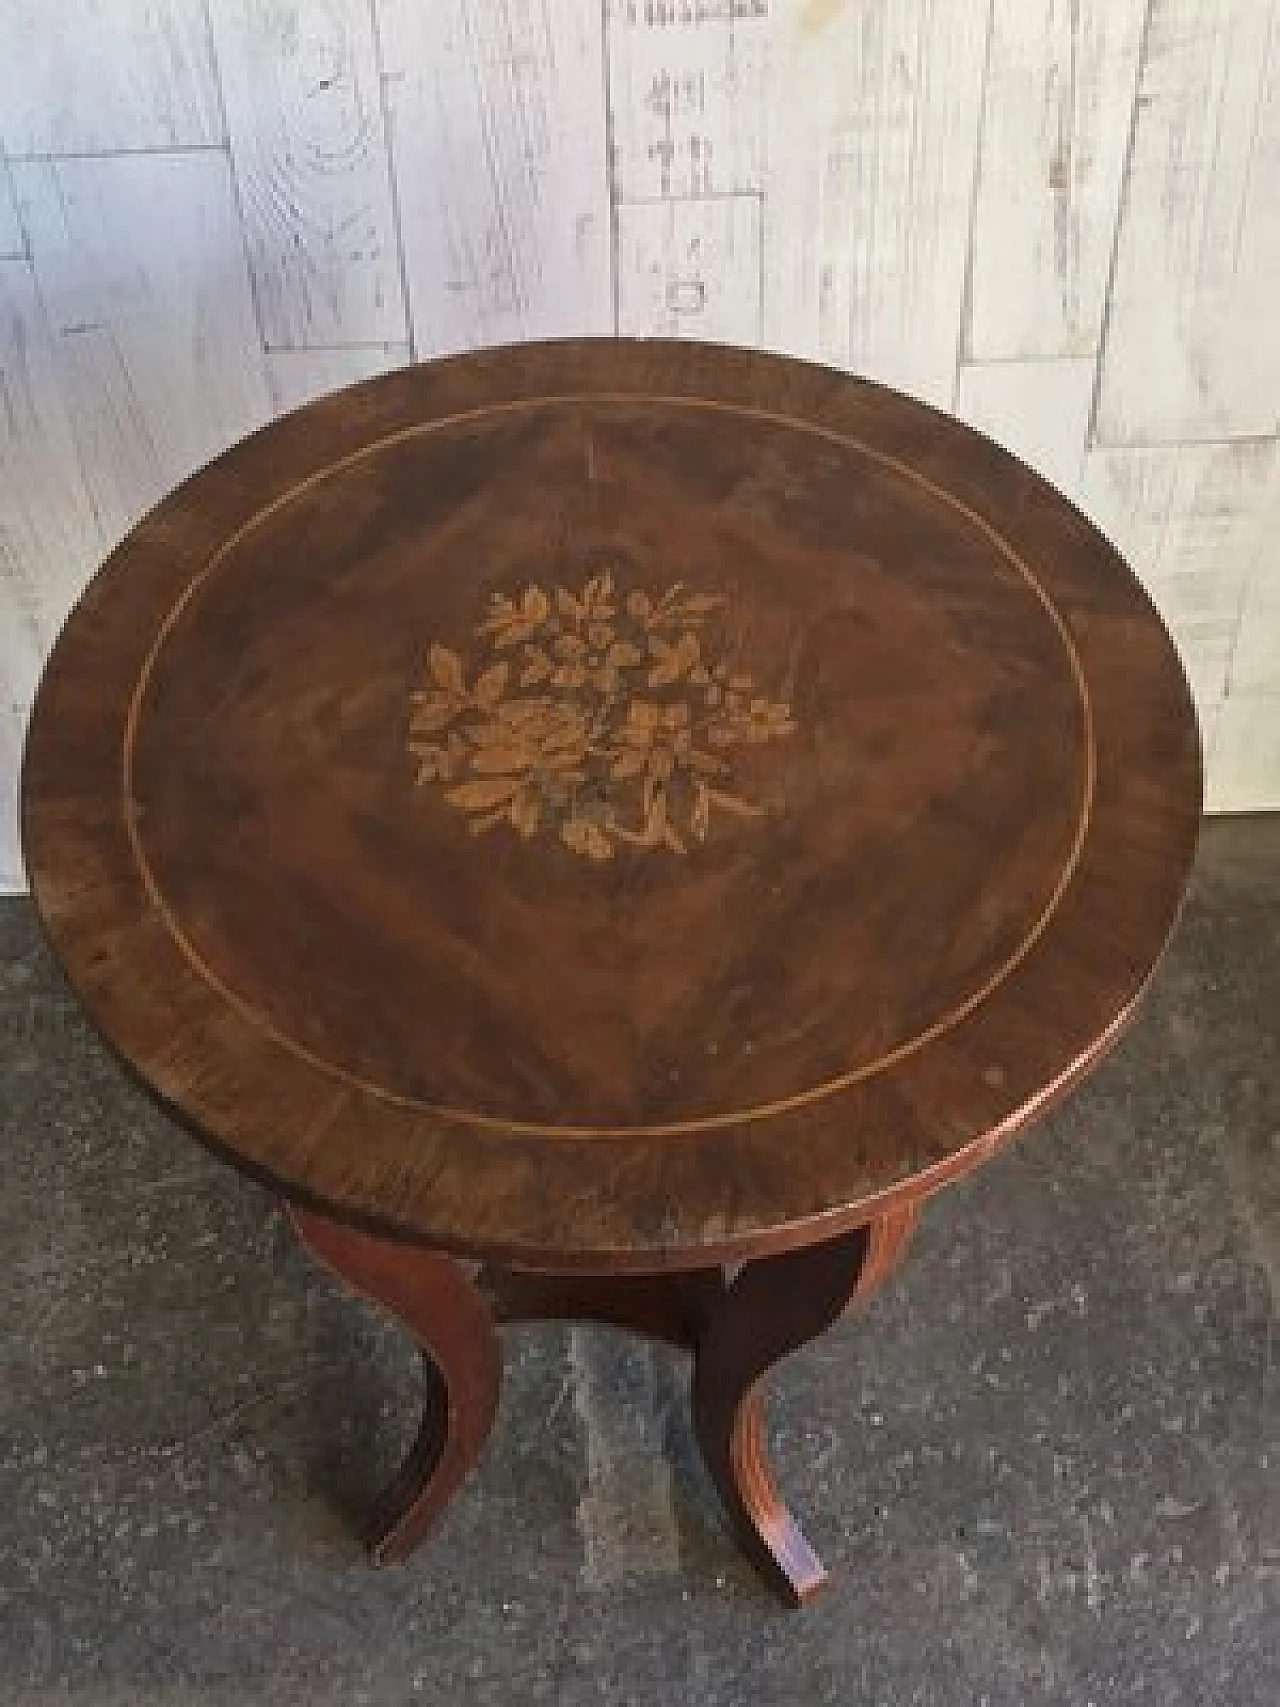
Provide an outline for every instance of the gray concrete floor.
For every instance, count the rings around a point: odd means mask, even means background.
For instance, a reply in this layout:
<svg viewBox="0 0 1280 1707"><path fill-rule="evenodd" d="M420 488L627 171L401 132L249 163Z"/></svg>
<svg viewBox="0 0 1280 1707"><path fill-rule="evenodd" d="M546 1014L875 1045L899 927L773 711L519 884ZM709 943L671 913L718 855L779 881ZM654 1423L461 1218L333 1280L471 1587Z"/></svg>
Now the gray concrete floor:
<svg viewBox="0 0 1280 1707"><path fill-rule="evenodd" d="M1280 1291L1280 819L1211 826L1186 919L1141 1024L1081 1094L981 1173L935 1201L913 1256L877 1301L780 1371L772 1415L784 1481L835 1577L822 1600L800 1615L779 1609L733 1553L692 1449L675 1357L597 1331L548 1329L513 1333L502 1413L486 1458L430 1545L405 1569L375 1574L362 1566L349 1525L414 1425L415 1358L401 1334L343 1295L294 1248L269 1200L177 1131L121 1076L77 1015L21 899L0 907L0 1703L152 1704L617 1703L1149 1703L1275 1707L1280 1698L1280 1424L1271 1344Z"/></svg>

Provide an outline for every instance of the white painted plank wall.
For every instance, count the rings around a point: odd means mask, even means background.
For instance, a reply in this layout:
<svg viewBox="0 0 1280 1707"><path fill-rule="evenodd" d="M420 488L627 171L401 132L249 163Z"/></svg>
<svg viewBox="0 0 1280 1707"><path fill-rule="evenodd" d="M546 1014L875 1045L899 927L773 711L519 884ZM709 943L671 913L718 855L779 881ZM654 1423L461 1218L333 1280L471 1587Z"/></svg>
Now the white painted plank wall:
<svg viewBox="0 0 1280 1707"><path fill-rule="evenodd" d="M228 161L222 152L130 154L14 164L11 169L19 208L55 343L59 373L91 495L109 540L114 541L171 486L270 415L269 395Z"/></svg>
<svg viewBox="0 0 1280 1707"><path fill-rule="evenodd" d="M1266 693L1266 681L1233 682L1233 660L1238 656L1242 613L1255 588L1274 587L1280 573L1274 545L1280 456L1275 441L1244 441L1129 450L1095 449L1087 455L1083 477L1084 505L1122 552L1141 568L1147 587L1179 644L1200 712L1208 761L1209 805L1216 811L1280 803L1274 780L1261 789L1259 753L1280 751L1270 729L1280 704ZM1238 706L1251 705L1250 726L1246 731ZM1258 791L1249 798L1241 784L1246 776Z"/></svg>
<svg viewBox="0 0 1280 1707"><path fill-rule="evenodd" d="M0 259L0 887L15 887L19 880L15 788L22 732L43 662L63 620L104 548L104 541L83 481L53 347L31 270L24 258Z"/></svg>
<svg viewBox="0 0 1280 1707"><path fill-rule="evenodd" d="M224 139L214 66L203 6L196 0L4 0L0 23L0 145L10 156L87 153L216 145Z"/></svg>
<svg viewBox="0 0 1280 1707"><path fill-rule="evenodd" d="M1087 426L1094 380L1094 362L1083 357L962 363L957 376L955 413L1031 465L1071 498L1080 501Z"/></svg>
<svg viewBox="0 0 1280 1707"><path fill-rule="evenodd" d="M602 17L599 0L507 0L502 6L463 0L376 0L415 352L422 355L518 340L613 330Z"/></svg>
<svg viewBox="0 0 1280 1707"><path fill-rule="evenodd" d="M26 704L33 694L43 658L103 548L104 538L83 480L54 347L29 265L22 259L0 260L0 609L3 613L5 679L10 696Z"/></svg>
<svg viewBox="0 0 1280 1707"><path fill-rule="evenodd" d="M694 337L708 341L755 345L761 342L761 308L762 210L758 195L732 195L722 197L663 199L619 204L617 211L617 325L622 335L646 337Z"/></svg>
<svg viewBox="0 0 1280 1707"><path fill-rule="evenodd" d="M972 244L971 307L965 352L971 359L1089 356L1097 349L1123 173L1147 0L994 0Z"/></svg>
<svg viewBox="0 0 1280 1707"><path fill-rule="evenodd" d="M1242 813L1280 809L1275 778L1280 771L1280 691L1267 694L1233 694L1224 700L1209 733L1207 744L1208 781L1207 810L1212 813Z"/></svg>
<svg viewBox="0 0 1280 1707"><path fill-rule="evenodd" d="M267 376L273 410L279 413L298 407L313 399L408 363L411 358L408 343L377 344L269 351L266 358Z"/></svg>
<svg viewBox="0 0 1280 1707"><path fill-rule="evenodd" d="M407 325L372 18L367 0L207 0L218 57L232 159L263 337L270 347L281 348L406 338Z"/></svg>
<svg viewBox="0 0 1280 1707"><path fill-rule="evenodd" d="M1280 7L1272 0L1152 0L1135 114L1131 161L1121 220L1101 368L1096 431L1105 444L1139 444L1275 433L1280 416L1280 338L1275 330L1280 287Z"/></svg>
<svg viewBox="0 0 1280 1707"><path fill-rule="evenodd" d="M701 198L764 190L768 157L771 24L767 0L743 0L739 5L704 8L654 5L653 0L605 0L613 195L619 202L642 201L660 197Z"/></svg>
<svg viewBox="0 0 1280 1707"><path fill-rule="evenodd" d="M807 5L781 6L774 45L773 125L766 193L764 334L770 345L854 369L949 407L959 349L990 15L989 0L858 0L842 5L812 0Z"/></svg>
<svg viewBox="0 0 1280 1707"><path fill-rule="evenodd" d="M18 788L26 708L11 696L0 673L0 894L20 891L25 885L19 838Z"/></svg>
<svg viewBox="0 0 1280 1707"><path fill-rule="evenodd" d="M10 184L7 166L0 159L0 259L18 256L23 253L23 239Z"/></svg>
<svg viewBox="0 0 1280 1707"><path fill-rule="evenodd" d="M1224 810L1280 806L1280 513L1276 448L1280 340L1280 0L503 0L0 0L0 791L11 798L22 724L38 670L63 613L105 548L169 485L273 412L414 358L503 340L616 331L759 343L860 371L952 409L1040 469L1092 511L1146 578L1186 657L1207 730L1211 803ZM12 814L0 801L0 885L17 880Z"/></svg>
<svg viewBox="0 0 1280 1707"><path fill-rule="evenodd" d="M766 0L746 0L719 6L665 4L658 0L605 0L610 134L610 186L614 204L617 328L623 335L681 337L754 345L763 342L763 257L768 115L773 107L770 16Z"/></svg>

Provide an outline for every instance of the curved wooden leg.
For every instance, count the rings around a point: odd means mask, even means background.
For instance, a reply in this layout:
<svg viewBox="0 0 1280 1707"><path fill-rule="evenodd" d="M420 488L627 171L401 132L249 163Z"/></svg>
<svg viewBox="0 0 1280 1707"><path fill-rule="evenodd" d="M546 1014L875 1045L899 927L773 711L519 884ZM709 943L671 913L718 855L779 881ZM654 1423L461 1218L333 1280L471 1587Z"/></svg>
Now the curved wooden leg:
<svg viewBox="0 0 1280 1707"><path fill-rule="evenodd" d="M490 1313L464 1268L453 1259L425 1249L380 1239L290 1205L288 1211L303 1244L351 1288L398 1315L415 1335L423 1354L428 1376L428 1397L423 1425L400 1471L386 1490L371 1523L370 1557L377 1564L400 1562L413 1552L478 1458L495 1418L501 1381L501 1349Z"/></svg>
<svg viewBox="0 0 1280 1707"><path fill-rule="evenodd" d="M695 1430L709 1470L748 1556L787 1600L800 1604L814 1594L826 1578L823 1566L779 1494L767 1452L760 1381L773 1364L832 1325L852 1299L865 1296L884 1279L905 1247L916 1218L914 1205L826 1243L744 1265L711 1313L696 1348L692 1394Z"/></svg>

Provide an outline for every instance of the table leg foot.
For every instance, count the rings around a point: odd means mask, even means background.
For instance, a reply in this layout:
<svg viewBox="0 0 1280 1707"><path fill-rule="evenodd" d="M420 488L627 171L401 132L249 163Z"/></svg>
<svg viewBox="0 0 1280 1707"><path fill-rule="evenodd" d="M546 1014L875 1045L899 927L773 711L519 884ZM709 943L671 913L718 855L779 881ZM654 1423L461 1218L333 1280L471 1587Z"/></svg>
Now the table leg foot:
<svg viewBox="0 0 1280 1707"><path fill-rule="evenodd" d="M374 1237L295 1206L288 1210L301 1242L327 1267L352 1288L397 1315L413 1333L422 1351L429 1388L422 1427L399 1472L385 1491L371 1522L370 1556L375 1564L400 1563L417 1547L478 1458L495 1418L501 1382L501 1348L491 1315L463 1265L448 1256Z"/></svg>
<svg viewBox="0 0 1280 1707"><path fill-rule="evenodd" d="M821 1587L827 1573L779 1493L766 1447L761 1385L765 1373L782 1358L829 1327L853 1299L866 1295L885 1278L905 1246L915 1219L914 1209L892 1212L869 1225L817 1246L749 1263L740 1270L709 1317L696 1347L692 1396L695 1429L707 1466L747 1555L788 1602L803 1603Z"/></svg>

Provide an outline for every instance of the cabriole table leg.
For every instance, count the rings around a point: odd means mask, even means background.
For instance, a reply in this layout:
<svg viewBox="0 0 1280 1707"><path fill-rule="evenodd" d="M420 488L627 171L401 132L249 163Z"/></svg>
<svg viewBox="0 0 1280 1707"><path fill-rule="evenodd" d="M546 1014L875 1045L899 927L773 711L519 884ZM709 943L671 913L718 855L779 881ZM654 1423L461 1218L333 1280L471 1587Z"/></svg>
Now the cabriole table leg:
<svg viewBox="0 0 1280 1707"><path fill-rule="evenodd" d="M426 1415L418 1437L374 1518L371 1551L375 1563L399 1562L419 1544L478 1457L494 1420L501 1380L501 1349L495 1324L552 1319L593 1319L674 1344L693 1353L692 1407L695 1431L709 1471L748 1557L785 1599L799 1604L826 1580L823 1567L777 1490L765 1443L762 1382L770 1367L830 1326L851 1302L868 1294L887 1276L904 1249L916 1218L914 1204L822 1244L746 1263L733 1275L714 1268L646 1276L563 1276L485 1265L473 1279L468 1264L422 1247L384 1240L296 1207L287 1210L305 1247L353 1289L392 1311L412 1330L422 1350L430 1382Z"/></svg>
<svg viewBox="0 0 1280 1707"><path fill-rule="evenodd" d="M808 1600L826 1580L824 1567L779 1494L766 1445L761 1383L771 1366L830 1327L852 1300L868 1295L885 1278L905 1248L916 1217L914 1205L828 1242L745 1264L710 1315L696 1347L692 1394L695 1429L707 1466L748 1556L785 1599L798 1603Z"/></svg>
<svg viewBox="0 0 1280 1707"><path fill-rule="evenodd" d="M376 1564L398 1563L414 1551L478 1458L494 1422L501 1383L501 1348L490 1312L461 1263L427 1249L381 1239L293 1206L288 1211L304 1246L353 1289L395 1313L412 1331L422 1352L429 1384L424 1421L404 1464L382 1496L370 1524L370 1554Z"/></svg>

